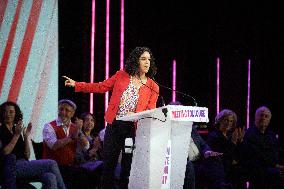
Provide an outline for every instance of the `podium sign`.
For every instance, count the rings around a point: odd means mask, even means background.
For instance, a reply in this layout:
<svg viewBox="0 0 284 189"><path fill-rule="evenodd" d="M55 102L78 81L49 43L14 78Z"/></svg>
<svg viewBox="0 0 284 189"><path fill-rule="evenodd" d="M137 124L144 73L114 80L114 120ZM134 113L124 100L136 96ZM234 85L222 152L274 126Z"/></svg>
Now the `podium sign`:
<svg viewBox="0 0 284 189"><path fill-rule="evenodd" d="M118 119L120 120L127 121L138 121L138 125L136 133L135 146L131 168L129 183L129 189L159 189L170 188L174 189L183 187L185 173L188 153L188 149L190 142L192 126L192 122L208 122L208 109L204 107L197 107L174 105L166 106L133 114Z"/></svg>

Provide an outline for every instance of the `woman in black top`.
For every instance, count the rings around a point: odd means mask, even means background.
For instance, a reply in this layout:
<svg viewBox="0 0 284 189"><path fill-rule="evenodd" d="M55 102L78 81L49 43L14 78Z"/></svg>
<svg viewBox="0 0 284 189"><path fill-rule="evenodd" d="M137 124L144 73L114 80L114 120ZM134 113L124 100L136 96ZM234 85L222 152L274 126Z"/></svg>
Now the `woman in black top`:
<svg viewBox="0 0 284 189"><path fill-rule="evenodd" d="M2 144L0 148L1 153L5 155L14 154L16 157L16 176L17 180L31 182L40 182L43 184L43 188L59 188L64 189L66 188L59 170L58 166L56 162L52 160L37 160L29 161L30 154L29 141L29 137L32 126L30 122L27 128L24 128L22 121L22 115L21 111L19 107L16 103L7 101L0 105L0 140Z"/></svg>
<svg viewBox="0 0 284 189"><path fill-rule="evenodd" d="M208 134L207 141L208 145L210 146L213 151L217 151L223 153L221 157L224 167L226 176L228 180L233 184L234 188L245 188L244 179L241 178L244 174L240 164L239 158L240 152L240 147L243 140L244 134L244 128L237 128L237 117L236 113L228 109L223 109L215 118L214 130Z"/></svg>

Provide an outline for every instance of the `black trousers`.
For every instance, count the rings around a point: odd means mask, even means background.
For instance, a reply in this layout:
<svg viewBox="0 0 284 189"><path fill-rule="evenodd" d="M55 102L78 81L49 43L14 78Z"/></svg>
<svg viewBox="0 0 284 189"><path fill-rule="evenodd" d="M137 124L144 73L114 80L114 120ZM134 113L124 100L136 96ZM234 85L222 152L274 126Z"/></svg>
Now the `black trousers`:
<svg viewBox="0 0 284 189"><path fill-rule="evenodd" d="M0 189L1 187L1 183L3 189L16 189L16 156L13 154L4 155L0 154Z"/></svg>
<svg viewBox="0 0 284 189"><path fill-rule="evenodd" d="M104 156L103 154L104 159L102 179L102 189L112 189L116 188L114 182L115 179L114 174L118 161L121 149L122 150L121 171L120 173L119 186L120 189L127 189L128 187L129 178L131 166L132 158L132 153L124 153L125 139L128 138L135 138L135 128L133 122L119 121L115 120L112 124L109 124L106 128L104 139L104 146L103 144Z"/></svg>

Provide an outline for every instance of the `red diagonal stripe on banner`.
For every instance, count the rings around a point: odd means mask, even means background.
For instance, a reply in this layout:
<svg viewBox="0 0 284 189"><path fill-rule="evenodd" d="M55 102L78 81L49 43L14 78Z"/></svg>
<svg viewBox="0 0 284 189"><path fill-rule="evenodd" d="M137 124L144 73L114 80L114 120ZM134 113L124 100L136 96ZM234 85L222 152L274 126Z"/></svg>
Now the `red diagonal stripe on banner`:
<svg viewBox="0 0 284 189"><path fill-rule="evenodd" d="M47 55L44 60L40 60L44 63L44 67L39 81L39 85L35 101L33 105L33 109L31 117L31 122L36 126L38 126L38 123L43 103L46 92L47 91L51 73L51 69L54 63L53 59L54 55L57 51L57 49L53 47L58 42L54 40L50 41L50 45L48 47L47 51ZM51 20L50 18L48 26L49 30L46 36L44 42L44 47L46 47L48 43L48 38L50 34L52 29L52 23L54 16L56 13L57 0L54 0L53 4L52 15ZM56 40L58 39L56 36Z"/></svg>
<svg viewBox="0 0 284 189"><path fill-rule="evenodd" d="M3 20L7 6L8 2L8 0L1 0L0 3L0 28L1 28Z"/></svg>
<svg viewBox="0 0 284 189"><path fill-rule="evenodd" d="M34 0L31 8L26 30L24 36L22 45L19 56L14 75L10 89L9 93L8 100L13 101L17 101L17 100L21 86L24 74L28 61L29 55L31 48L39 17L42 4L42 0Z"/></svg>
<svg viewBox="0 0 284 189"><path fill-rule="evenodd" d="M53 58L56 48L54 48L51 44L48 50L48 53L46 61L45 60L44 70L41 74L41 77L39 81L39 86L34 104L33 105L33 109L31 118L31 122L35 125L38 126L37 122L38 123L45 95L48 88L48 83L51 78L50 76L51 74L51 69L54 63Z"/></svg>
<svg viewBox="0 0 284 189"><path fill-rule="evenodd" d="M11 51L14 40L15 35L18 22L20 13L22 6L22 0L18 0L20 1L18 2L14 17L11 27L6 45L2 58L0 68L0 95L1 93L3 84L6 72Z"/></svg>

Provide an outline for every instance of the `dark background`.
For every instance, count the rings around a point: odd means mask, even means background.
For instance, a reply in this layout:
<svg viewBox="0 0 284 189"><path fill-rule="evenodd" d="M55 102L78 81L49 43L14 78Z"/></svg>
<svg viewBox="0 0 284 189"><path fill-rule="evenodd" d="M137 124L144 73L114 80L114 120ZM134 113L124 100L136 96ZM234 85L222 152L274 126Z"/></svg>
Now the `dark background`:
<svg viewBox="0 0 284 189"><path fill-rule="evenodd" d="M177 59L177 90L193 96L197 100L198 106L204 106L209 108L209 115L210 121L207 125L212 125L216 112L216 58L221 57L221 70L220 109L229 108L237 112L239 125L246 125L247 68L247 61L251 58L251 100L250 119L253 124L254 114L257 107L264 105L268 106L272 112L272 129L283 134L283 112L282 108L283 86L283 71L280 69L284 59L284 7L278 3L254 1L203 1L199 2L193 1L159 1L147 0L141 1L125 0L125 57L137 46L147 46L152 50L158 67L158 72L156 79L160 84L171 87L172 60ZM59 75L67 75L77 81L89 81L90 59L91 0L77 3L66 1L59 1ZM106 6L105 1L96 1L95 78L96 82L104 80L105 68L105 40ZM110 1L110 77L119 69L120 33L120 1ZM75 93L73 89L64 87L64 80L59 79L59 98L70 98L78 104L78 113L89 110L89 94ZM104 102L104 94L94 94L94 112L97 118L99 127L103 128ZM160 87L161 94L168 104L171 100L171 91ZM192 99L177 95L177 99L185 105L193 105Z"/></svg>

